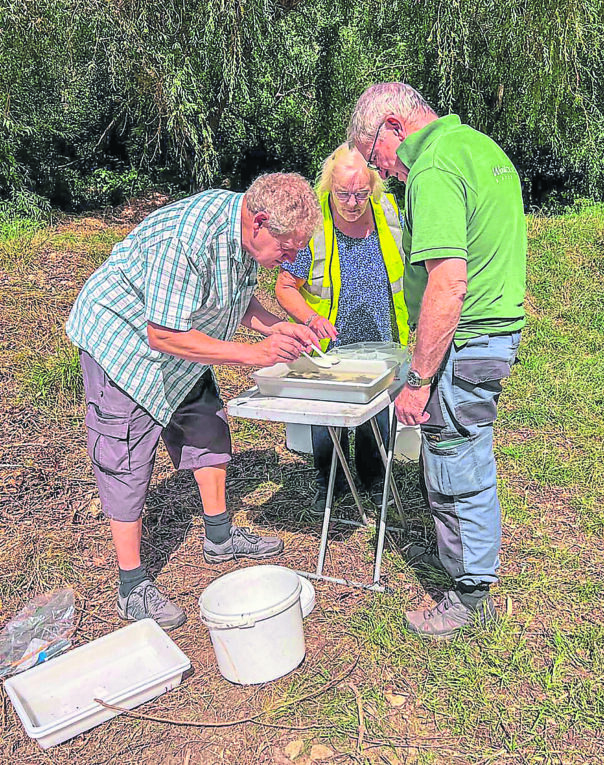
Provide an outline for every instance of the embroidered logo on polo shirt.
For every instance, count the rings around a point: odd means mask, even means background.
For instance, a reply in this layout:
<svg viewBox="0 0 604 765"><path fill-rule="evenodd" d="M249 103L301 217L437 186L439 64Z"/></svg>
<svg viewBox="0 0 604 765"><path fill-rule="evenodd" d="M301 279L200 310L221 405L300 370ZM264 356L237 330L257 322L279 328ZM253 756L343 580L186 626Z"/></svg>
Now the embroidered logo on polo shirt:
<svg viewBox="0 0 604 765"><path fill-rule="evenodd" d="M502 166L496 166L492 168L493 175L497 181L504 179L508 179L516 176L516 172L515 168L511 165L504 165Z"/></svg>

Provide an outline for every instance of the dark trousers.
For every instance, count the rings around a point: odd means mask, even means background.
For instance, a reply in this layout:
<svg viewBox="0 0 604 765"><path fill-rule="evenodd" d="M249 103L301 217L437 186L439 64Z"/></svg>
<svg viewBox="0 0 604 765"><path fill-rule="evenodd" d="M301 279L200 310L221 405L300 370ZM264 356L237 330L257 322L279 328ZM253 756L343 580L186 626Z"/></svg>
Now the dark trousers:
<svg viewBox="0 0 604 765"><path fill-rule="evenodd" d="M368 489L375 481L384 477L384 466L373 433L370 420L355 429L355 464L357 475L364 488ZM312 426L312 442L315 468L318 472L317 477L319 486L326 488L328 482L331 465L333 446L332 441L327 428L322 426ZM389 408L387 407L378 414L378 425L383 441L387 449L389 430ZM336 492L341 493L346 490L347 484L343 469L338 461L336 477ZM349 461L349 448L348 429L342 429L340 436L340 442L347 461Z"/></svg>

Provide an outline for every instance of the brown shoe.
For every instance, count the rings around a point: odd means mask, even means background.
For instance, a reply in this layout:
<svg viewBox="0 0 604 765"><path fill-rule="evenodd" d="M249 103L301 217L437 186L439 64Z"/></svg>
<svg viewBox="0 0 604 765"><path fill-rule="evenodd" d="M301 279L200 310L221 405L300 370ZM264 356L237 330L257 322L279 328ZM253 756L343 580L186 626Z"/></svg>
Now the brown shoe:
<svg viewBox="0 0 604 765"><path fill-rule="evenodd" d="M470 608L463 603L456 591L451 590L445 593L443 600L431 609L406 612L407 626L412 633L425 637L438 640L451 638L466 628L477 627L485 627L497 620L495 607L491 597L487 595L479 602L476 609Z"/></svg>

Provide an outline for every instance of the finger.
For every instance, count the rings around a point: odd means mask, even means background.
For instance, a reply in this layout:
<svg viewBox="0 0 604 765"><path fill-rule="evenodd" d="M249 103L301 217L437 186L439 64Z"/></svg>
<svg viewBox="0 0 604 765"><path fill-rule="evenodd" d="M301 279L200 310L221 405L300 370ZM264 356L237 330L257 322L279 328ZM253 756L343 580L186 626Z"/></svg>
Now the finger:
<svg viewBox="0 0 604 765"><path fill-rule="evenodd" d="M300 340L304 345L310 345L319 341L320 335L318 334L318 330L312 330L309 328L303 327L298 328L301 330L295 334L296 338Z"/></svg>
<svg viewBox="0 0 604 765"><path fill-rule="evenodd" d="M395 410L397 415L397 419L404 425L413 426L420 423L416 422L414 414L410 412L402 407L397 407L395 404Z"/></svg>
<svg viewBox="0 0 604 765"><path fill-rule="evenodd" d="M278 360L285 361L292 361L298 359L300 354L296 354L294 350L290 351L286 349L279 349L277 356Z"/></svg>
<svg viewBox="0 0 604 765"><path fill-rule="evenodd" d="M337 339L338 333L334 326L330 324L326 327L327 334L328 333L329 338L335 341Z"/></svg>
<svg viewBox="0 0 604 765"><path fill-rule="evenodd" d="M316 331L308 329L309 335L309 342L312 344L317 344L320 338L320 336Z"/></svg>
<svg viewBox="0 0 604 765"><path fill-rule="evenodd" d="M279 348L292 349L301 349L302 345L296 338L284 335L277 335L276 338Z"/></svg>
<svg viewBox="0 0 604 765"><path fill-rule="evenodd" d="M305 346L309 346L318 339L315 333L306 327L296 327L295 331L287 337L292 337L298 341L301 345Z"/></svg>
<svg viewBox="0 0 604 765"><path fill-rule="evenodd" d="M400 408L396 402L395 403L395 410L397 418L398 421L402 423L403 421L404 415L404 411Z"/></svg>
<svg viewBox="0 0 604 765"><path fill-rule="evenodd" d="M299 358L299 357L304 349L305 351L304 347L297 343L293 344L285 349L285 352L291 355L295 358Z"/></svg>

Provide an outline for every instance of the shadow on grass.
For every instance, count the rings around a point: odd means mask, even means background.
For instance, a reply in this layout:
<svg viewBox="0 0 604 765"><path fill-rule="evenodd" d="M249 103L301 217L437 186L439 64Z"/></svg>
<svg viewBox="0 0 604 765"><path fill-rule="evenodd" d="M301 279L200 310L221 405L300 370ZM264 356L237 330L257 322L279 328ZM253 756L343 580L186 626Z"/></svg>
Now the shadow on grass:
<svg viewBox="0 0 604 765"><path fill-rule="evenodd" d="M314 470L302 460L282 461L274 449L250 449L234 455L227 472L227 505L232 515L236 516L243 511L254 528L262 529L269 533L291 532L320 538L321 530L321 519L315 518L308 512L309 501L305 498L314 496ZM147 498L146 509L143 519L143 546L147 568L154 575L160 572L171 556L186 540L195 519L203 517L203 506L193 474L189 471L174 473L151 487ZM344 539L355 531L353 527L335 524L330 538ZM343 497L343 512L353 517Z"/></svg>
<svg viewBox="0 0 604 765"><path fill-rule="evenodd" d="M323 520L312 515L309 509L315 490L315 474L310 457L289 454L282 456L274 448L246 449L234 455L227 472L227 507L236 518L243 510L254 528L277 534L288 532L313 538L318 548ZM147 499L147 509L144 516L143 545L147 567L151 574L157 575L187 538L196 518L202 518L203 506L191 471L175 472L166 479L152 486ZM420 542L434 549L434 526L421 494L417 464L396 462L394 470L395 479L402 499L404 514L402 522L393 506L389 508L388 524L402 530L387 532L385 550L393 569L415 575L423 588L433 596L450 586L447 578L430 566L408 564L405 559L405 551L409 544ZM358 520L358 512L351 493L336 502L333 512L335 518L330 525L329 542L346 541L355 533L356 527L339 523L336 519ZM370 520L378 517L379 509L371 504L366 495L360 495ZM373 527L368 538L374 551L378 535Z"/></svg>

